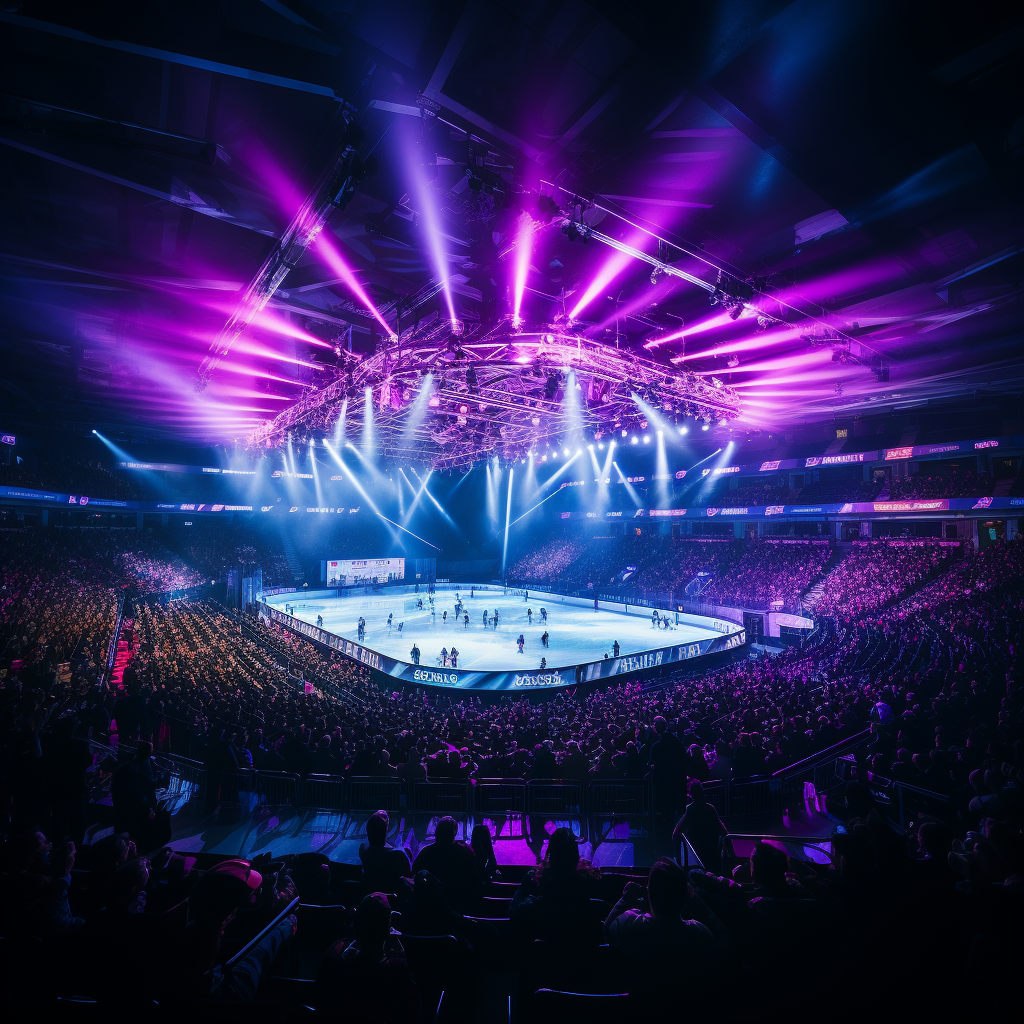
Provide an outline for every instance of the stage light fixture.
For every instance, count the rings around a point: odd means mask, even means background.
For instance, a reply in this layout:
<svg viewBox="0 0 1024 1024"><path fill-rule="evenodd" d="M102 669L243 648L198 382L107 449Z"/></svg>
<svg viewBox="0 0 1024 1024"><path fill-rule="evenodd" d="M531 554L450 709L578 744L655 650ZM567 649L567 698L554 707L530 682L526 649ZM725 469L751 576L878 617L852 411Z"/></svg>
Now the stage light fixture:
<svg viewBox="0 0 1024 1024"><path fill-rule="evenodd" d="M598 449L601 450L605 449L604 448L604 444L601 441L598 445Z"/></svg>
<svg viewBox="0 0 1024 1024"><path fill-rule="evenodd" d="M594 450L594 446L591 442L591 444L588 444L588 449L589 451L593 451Z"/></svg>
<svg viewBox="0 0 1024 1024"><path fill-rule="evenodd" d="M630 440L630 443L635 445L639 443L639 439L638 439L637 435L633 434Z"/></svg>
<svg viewBox="0 0 1024 1024"><path fill-rule="evenodd" d="M679 431L680 435L687 435L689 427L685 424L680 426Z"/></svg>
<svg viewBox="0 0 1024 1024"><path fill-rule="evenodd" d="M564 456L568 457L570 453L569 448L564 448L563 451Z"/></svg>
<svg viewBox="0 0 1024 1024"><path fill-rule="evenodd" d="M645 444L649 444L650 440L650 435L645 434L643 437L643 443Z"/></svg>
<svg viewBox="0 0 1024 1024"><path fill-rule="evenodd" d="M621 431L621 435L622 437L626 437L628 433L627 429L623 428Z"/></svg>
<svg viewBox="0 0 1024 1024"><path fill-rule="evenodd" d="M708 423L704 423L701 428L703 432L709 430L709 425Z"/></svg>

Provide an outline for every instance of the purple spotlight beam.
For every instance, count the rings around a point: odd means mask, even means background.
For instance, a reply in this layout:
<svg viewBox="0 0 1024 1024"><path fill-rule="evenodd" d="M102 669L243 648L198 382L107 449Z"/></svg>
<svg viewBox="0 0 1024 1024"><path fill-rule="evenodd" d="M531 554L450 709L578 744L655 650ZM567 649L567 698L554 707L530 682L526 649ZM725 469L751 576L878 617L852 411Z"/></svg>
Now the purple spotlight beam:
<svg viewBox="0 0 1024 1024"><path fill-rule="evenodd" d="M395 338L395 332L377 308L337 248L326 235L320 234L317 239L315 247L320 256L327 265L346 285L373 316L391 338Z"/></svg>

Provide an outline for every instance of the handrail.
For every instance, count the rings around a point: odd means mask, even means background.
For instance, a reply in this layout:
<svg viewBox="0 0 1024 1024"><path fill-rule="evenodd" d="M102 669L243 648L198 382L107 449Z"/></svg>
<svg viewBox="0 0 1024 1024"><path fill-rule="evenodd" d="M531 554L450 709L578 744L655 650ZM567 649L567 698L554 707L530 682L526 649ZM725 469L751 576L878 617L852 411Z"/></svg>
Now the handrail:
<svg viewBox="0 0 1024 1024"><path fill-rule="evenodd" d="M287 916L300 904L300 898L297 894L290 902L268 925L228 960L224 966L226 970L230 970L256 946Z"/></svg>
<svg viewBox="0 0 1024 1024"><path fill-rule="evenodd" d="M856 746L870 736L872 732L869 728L844 739L794 764L775 772L771 775L772 779L781 778L786 779L818 766L823 763L836 757L850 747Z"/></svg>
<svg viewBox="0 0 1024 1024"><path fill-rule="evenodd" d="M830 836L822 836L814 837L791 835L778 835L767 833L760 833L750 834L729 832L725 837L726 839L771 840L782 842L797 842L817 844L828 843L832 841Z"/></svg>

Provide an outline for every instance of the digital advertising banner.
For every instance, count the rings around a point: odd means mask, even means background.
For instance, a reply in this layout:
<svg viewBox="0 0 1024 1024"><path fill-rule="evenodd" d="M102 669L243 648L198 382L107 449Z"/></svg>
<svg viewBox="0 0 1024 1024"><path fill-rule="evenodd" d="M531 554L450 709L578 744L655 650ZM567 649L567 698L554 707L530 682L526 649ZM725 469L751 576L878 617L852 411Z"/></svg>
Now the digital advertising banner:
<svg viewBox="0 0 1024 1024"><path fill-rule="evenodd" d="M362 559L339 559L327 561L327 587L345 587L399 582L405 579L405 558L394 558Z"/></svg>

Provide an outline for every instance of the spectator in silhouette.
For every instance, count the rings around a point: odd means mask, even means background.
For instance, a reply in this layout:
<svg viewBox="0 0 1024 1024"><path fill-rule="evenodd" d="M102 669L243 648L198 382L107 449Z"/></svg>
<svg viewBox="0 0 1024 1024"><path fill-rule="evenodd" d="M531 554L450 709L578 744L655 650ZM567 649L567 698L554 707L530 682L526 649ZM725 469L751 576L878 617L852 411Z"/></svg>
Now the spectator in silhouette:
<svg viewBox="0 0 1024 1024"><path fill-rule="evenodd" d="M698 781L691 781L689 788L690 802L672 833L673 848L677 847L685 836L705 869L719 875L722 869L722 862L720 846L721 840L728 832L715 807L707 801L703 785Z"/></svg>
<svg viewBox="0 0 1024 1024"><path fill-rule="evenodd" d="M384 894L377 892L364 897L355 910L354 939L338 941L326 951L317 971L315 983L315 1006L324 1016L337 1014L339 1006L344 1006L346 1019L384 1024L404 1024L419 1019L420 996L398 933L391 928L391 909Z"/></svg>
<svg viewBox="0 0 1024 1024"><path fill-rule="evenodd" d="M404 884L404 880L412 876L409 854L403 849L396 849L387 843L389 820L386 810L378 810L366 822L367 842L360 845L359 856L362 867L363 882L370 891L396 893Z"/></svg>
<svg viewBox="0 0 1024 1024"><path fill-rule="evenodd" d="M629 962L629 990L636 1009L646 1014L656 1011L677 1014L680 986L685 985L692 999L699 1000L702 992L706 992L717 939L725 939L725 929L689 886L684 871L669 858L661 858L651 868L646 889L634 881L625 886L622 896L603 923L604 939L627 955Z"/></svg>
<svg viewBox="0 0 1024 1024"><path fill-rule="evenodd" d="M475 857L472 849L464 843L456 841L457 823L453 818L446 816L437 821L434 842L421 848L412 865L413 872L428 871L437 877L453 909L460 913L472 912L479 894L479 884Z"/></svg>
<svg viewBox="0 0 1024 1024"><path fill-rule="evenodd" d="M659 715L654 720L655 739L650 750L650 759L651 773L654 785L654 801L656 813L666 816L672 815L676 809L681 781L684 757L684 750L677 737L668 731L666 719Z"/></svg>
<svg viewBox="0 0 1024 1024"><path fill-rule="evenodd" d="M570 828L560 827L551 835L542 865L527 875L516 891L509 908L509 917L526 938L547 940L562 949L577 948L596 941L599 924L595 919L590 899L598 897L598 878L585 862L581 867L577 841Z"/></svg>
<svg viewBox="0 0 1024 1024"><path fill-rule="evenodd" d="M478 878L482 886L493 879L500 877L490 830L487 825L481 823L474 826L471 837L471 846L476 861Z"/></svg>

